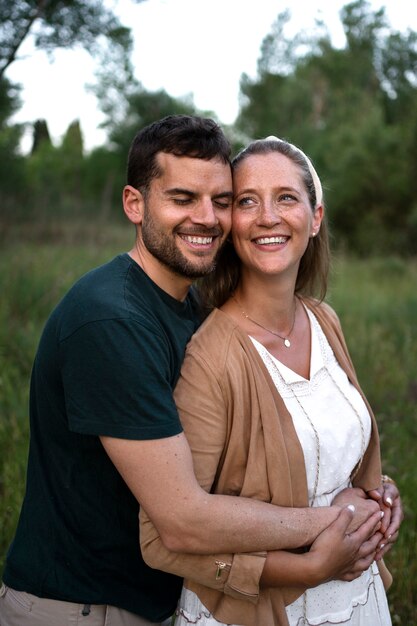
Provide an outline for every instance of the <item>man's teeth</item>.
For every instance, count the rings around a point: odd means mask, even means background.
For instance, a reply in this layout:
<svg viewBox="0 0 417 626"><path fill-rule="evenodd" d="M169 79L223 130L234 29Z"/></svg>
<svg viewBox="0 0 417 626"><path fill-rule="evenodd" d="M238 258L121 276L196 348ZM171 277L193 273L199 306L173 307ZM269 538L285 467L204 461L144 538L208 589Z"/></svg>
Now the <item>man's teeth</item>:
<svg viewBox="0 0 417 626"><path fill-rule="evenodd" d="M285 237L262 237L264 238L259 238L255 240L255 243L260 244L282 244L286 242L287 238Z"/></svg>
<svg viewBox="0 0 417 626"><path fill-rule="evenodd" d="M212 243L213 239L213 237L201 237L193 236L183 235L182 238L190 243L195 244L199 244L201 245L208 244Z"/></svg>

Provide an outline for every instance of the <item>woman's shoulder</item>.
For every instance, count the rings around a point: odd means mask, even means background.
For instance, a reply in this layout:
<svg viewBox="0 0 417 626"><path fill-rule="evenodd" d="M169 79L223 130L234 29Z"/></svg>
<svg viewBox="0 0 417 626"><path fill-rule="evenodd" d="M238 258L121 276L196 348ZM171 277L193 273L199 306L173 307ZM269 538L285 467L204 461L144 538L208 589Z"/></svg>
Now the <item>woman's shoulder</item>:
<svg viewBox="0 0 417 626"><path fill-rule="evenodd" d="M193 336L188 344L188 348L204 348L210 353L213 351L218 353L221 348L224 348L228 341L238 329L238 324L229 316L219 309L214 308Z"/></svg>
<svg viewBox="0 0 417 626"><path fill-rule="evenodd" d="M231 316L219 309L215 308L208 316L200 327L192 337L187 346L186 353L186 359L198 360L201 363L205 363L210 370L217 371L221 373L225 371L227 363L232 359L241 358L243 353L247 353L250 348L248 345L250 341L246 334L241 330L238 323Z"/></svg>
<svg viewBox="0 0 417 626"><path fill-rule="evenodd" d="M301 297L301 300L307 308L315 314L319 321L327 323L338 328L340 327L340 323L339 318L333 307L326 302L310 297Z"/></svg>

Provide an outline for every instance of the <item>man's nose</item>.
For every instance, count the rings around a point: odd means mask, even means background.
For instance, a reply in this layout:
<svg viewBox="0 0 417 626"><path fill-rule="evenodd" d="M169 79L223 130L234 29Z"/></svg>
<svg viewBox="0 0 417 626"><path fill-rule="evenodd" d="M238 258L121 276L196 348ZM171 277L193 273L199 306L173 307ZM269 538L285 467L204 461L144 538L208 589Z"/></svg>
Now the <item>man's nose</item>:
<svg viewBox="0 0 417 626"><path fill-rule="evenodd" d="M196 223L203 224L208 227L212 227L218 224L218 218L213 205L211 198L202 198L198 203L193 212L191 217L193 222Z"/></svg>

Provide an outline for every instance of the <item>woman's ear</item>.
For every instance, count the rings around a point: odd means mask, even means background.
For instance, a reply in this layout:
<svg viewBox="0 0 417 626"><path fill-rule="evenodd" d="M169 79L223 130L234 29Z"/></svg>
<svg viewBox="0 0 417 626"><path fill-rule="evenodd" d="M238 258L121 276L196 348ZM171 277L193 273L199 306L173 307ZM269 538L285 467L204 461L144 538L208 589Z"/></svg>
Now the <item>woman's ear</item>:
<svg viewBox="0 0 417 626"><path fill-rule="evenodd" d="M316 236L320 229L320 227L322 220L324 216L324 209L323 205L318 205L314 211L313 217L312 230L311 236Z"/></svg>
<svg viewBox="0 0 417 626"><path fill-rule="evenodd" d="M144 204L144 198L142 193L137 189L130 185L126 185L123 190L123 205L124 211L127 217L132 223L137 225L141 223L143 218Z"/></svg>

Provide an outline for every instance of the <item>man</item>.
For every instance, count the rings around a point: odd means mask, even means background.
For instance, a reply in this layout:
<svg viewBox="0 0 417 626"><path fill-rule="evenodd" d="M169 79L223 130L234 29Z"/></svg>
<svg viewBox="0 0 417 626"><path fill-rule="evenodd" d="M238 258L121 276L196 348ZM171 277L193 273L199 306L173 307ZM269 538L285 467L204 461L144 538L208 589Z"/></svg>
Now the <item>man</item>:
<svg viewBox="0 0 417 626"><path fill-rule="evenodd" d="M243 498L209 495L200 488L194 476L191 457L172 397L187 342L199 324L198 306L189 288L194 279L211 271L218 251L229 232L231 220L232 184L229 160L230 147L219 127L212 120L186 116L169 116L141 130L135 138L130 149L123 205L127 217L136 227L135 248L82 277L55 308L45 326L33 367L30 400L31 433L26 492L15 538L9 550L0 595L0 626L58 626L75 623L93 626L135 626L160 623L173 614L182 580L147 567L140 556L138 536L138 502L142 504L160 532L164 544L172 550L203 553L228 551L243 552L289 546L287 530L293 535L291 511ZM317 510L316 523L301 524L293 547L309 544L319 531L339 516L338 506Z"/></svg>

